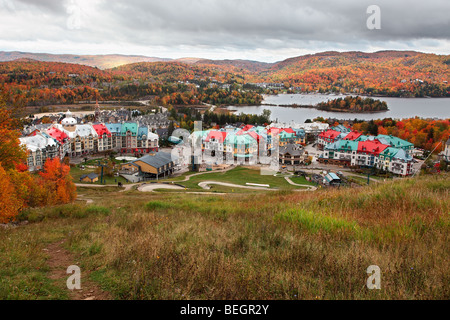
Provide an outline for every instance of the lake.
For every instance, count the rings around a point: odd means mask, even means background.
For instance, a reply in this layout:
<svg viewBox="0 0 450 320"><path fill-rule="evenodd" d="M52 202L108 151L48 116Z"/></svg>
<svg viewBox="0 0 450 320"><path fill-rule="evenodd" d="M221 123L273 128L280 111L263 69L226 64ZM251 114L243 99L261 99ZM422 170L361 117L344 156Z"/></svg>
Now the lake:
<svg viewBox="0 0 450 320"><path fill-rule="evenodd" d="M235 113L254 114L261 114L264 109L271 110L271 120L281 122L289 122L294 121L302 124L306 119L311 119L321 116L325 118L373 120L387 118L397 118L395 119L409 118L417 116L425 118L436 118L443 119L450 118L450 98L403 98L381 97L371 97L386 102L388 106L389 110L385 112L369 113L348 113L330 112L306 108L295 108L263 105L259 106L229 106L228 109L238 111ZM265 95L263 103L279 105L296 104L311 105L345 96L341 95L307 94L282 94L280 95Z"/></svg>

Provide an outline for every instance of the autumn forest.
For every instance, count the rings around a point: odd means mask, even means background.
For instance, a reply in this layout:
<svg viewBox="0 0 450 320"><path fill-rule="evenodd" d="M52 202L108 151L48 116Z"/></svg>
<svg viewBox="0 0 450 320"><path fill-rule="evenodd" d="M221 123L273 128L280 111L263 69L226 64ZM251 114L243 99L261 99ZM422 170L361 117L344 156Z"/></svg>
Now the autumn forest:
<svg viewBox="0 0 450 320"><path fill-rule="evenodd" d="M39 61L27 59L21 59L0 63L0 86L7 92L7 103L19 106L40 106L48 104L69 104L87 100L130 100L145 97L153 97L156 103L164 105L193 105L203 103L217 104L248 105L260 104L262 100L261 93L276 93L280 90L241 90L250 84L267 83L278 83L283 85L280 89L289 92L328 92L400 97L443 97L450 96L450 87L447 82L450 75L450 56L428 54L406 51L385 51L373 53L351 52L327 52L293 58L273 64L236 60L206 60L179 62L139 62L103 70L78 64Z"/></svg>

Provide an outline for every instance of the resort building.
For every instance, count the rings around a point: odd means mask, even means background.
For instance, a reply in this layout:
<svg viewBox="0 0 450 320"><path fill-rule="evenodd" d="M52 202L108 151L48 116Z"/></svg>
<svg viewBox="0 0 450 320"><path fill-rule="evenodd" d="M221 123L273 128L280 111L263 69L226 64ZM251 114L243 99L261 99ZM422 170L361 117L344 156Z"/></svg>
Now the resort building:
<svg viewBox="0 0 450 320"><path fill-rule="evenodd" d="M60 156L60 146L58 142L46 133L39 132L32 136L19 138L21 145L25 146L27 150L27 164L29 171L41 170L48 159L59 158Z"/></svg>
<svg viewBox="0 0 450 320"><path fill-rule="evenodd" d="M305 163L308 157L308 155L304 150L303 146L296 144L288 144L288 145L280 147L279 154L279 160L280 164L285 165L299 165Z"/></svg>
<svg viewBox="0 0 450 320"><path fill-rule="evenodd" d="M413 144L396 137L383 135L373 136L364 136L355 131L334 135L337 131L329 133L329 129L322 137L332 137L337 141L327 144L327 140L323 140L324 145L324 151L318 160L321 163L347 166L366 167L376 168L396 174L404 176L413 174L413 158L410 153L413 151Z"/></svg>
<svg viewBox="0 0 450 320"><path fill-rule="evenodd" d="M139 176L140 180L144 181L147 180L152 180L169 177L173 173L175 164L170 153L160 152L149 154L131 162L121 165L121 172L126 174Z"/></svg>

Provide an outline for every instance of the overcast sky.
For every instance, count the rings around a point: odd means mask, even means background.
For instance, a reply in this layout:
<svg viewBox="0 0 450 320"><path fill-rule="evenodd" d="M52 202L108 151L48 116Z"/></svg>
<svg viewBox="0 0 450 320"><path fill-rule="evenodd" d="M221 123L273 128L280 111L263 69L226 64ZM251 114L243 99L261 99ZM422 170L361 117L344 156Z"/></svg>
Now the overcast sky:
<svg viewBox="0 0 450 320"><path fill-rule="evenodd" d="M0 51L15 51L84 54L106 54L113 53L142 55L169 58L194 57L218 59L246 59L273 62L300 55L330 50L341 51L356 50L370 52L381 50L411 50L450 55L450 0L391 0L387 1L363 0L160 0L128 0L124 1L104 0L0 0ZM366 11L369 5L378 5L381 11L381 29L368 30L366 22L370 15Z"/></svg>

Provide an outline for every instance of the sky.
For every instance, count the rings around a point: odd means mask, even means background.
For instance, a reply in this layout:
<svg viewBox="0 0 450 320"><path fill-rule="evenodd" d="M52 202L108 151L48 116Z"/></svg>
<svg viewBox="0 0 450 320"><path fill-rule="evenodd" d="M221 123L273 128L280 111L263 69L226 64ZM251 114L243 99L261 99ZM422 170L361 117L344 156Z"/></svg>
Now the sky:
<svg viewBox="0 0 450 320"><path fill-rule="evenodd" d="M17 51L62 54L116 54L139 55L164 58L194 57L212 59L244 59L268 62L275 62L291 57L325 51L356 51L373 52L381 50L410 50L440 54L450 54L450 0L392 0L386 1L364 0L202 0L129 0L125 1L105 0L0 0L0 51ZM379 11L367 11L370 5L378 5ZM378 26L381 28L368 28L368 19L370 26Z"/></svg>

